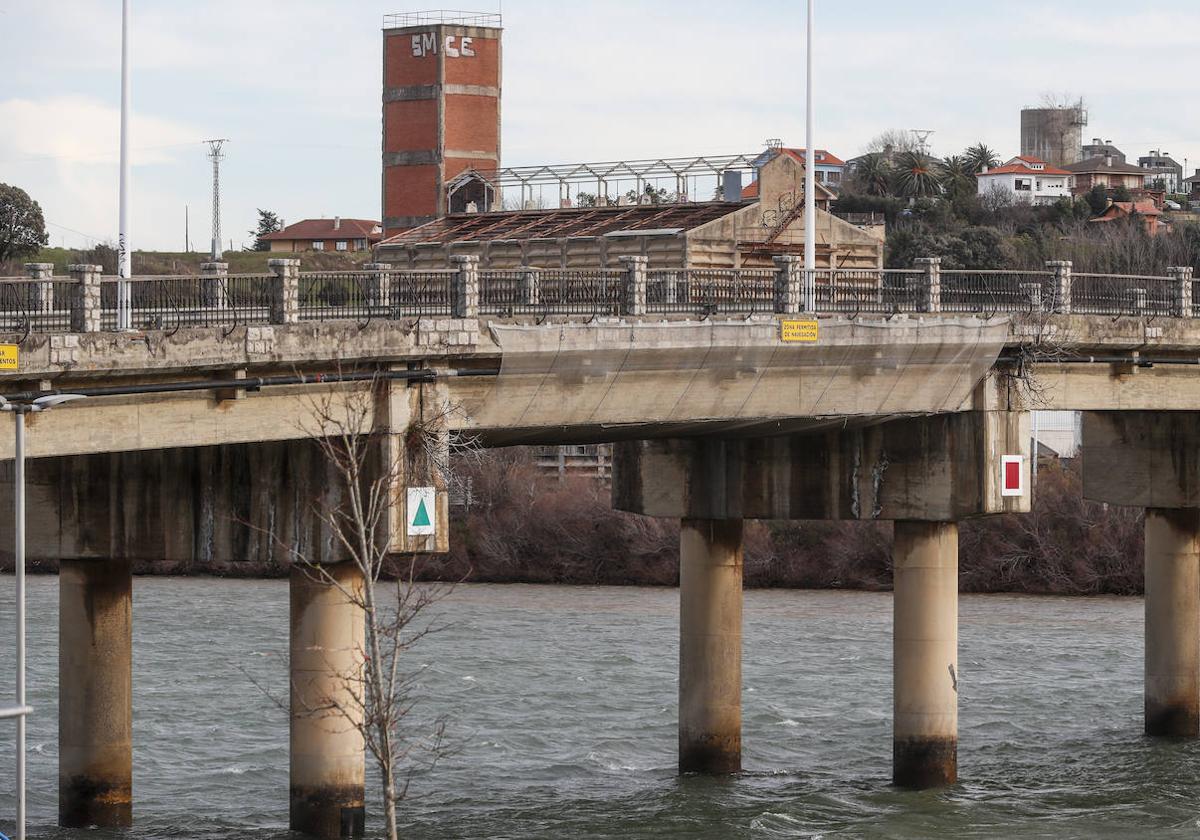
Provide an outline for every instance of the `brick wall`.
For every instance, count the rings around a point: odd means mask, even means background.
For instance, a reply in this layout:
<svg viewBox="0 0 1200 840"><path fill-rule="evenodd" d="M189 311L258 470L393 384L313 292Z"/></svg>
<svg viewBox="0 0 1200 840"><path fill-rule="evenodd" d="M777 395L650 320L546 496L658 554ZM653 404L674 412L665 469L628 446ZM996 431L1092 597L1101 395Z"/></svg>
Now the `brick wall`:
<svg viewBox="0 0 1200 840"><path fill-rule="evenodd" d="M497 168L500 156L500 117L501 43L496 29L446 25L437 25L384 31L384 49L382 214L385 237L444 212L440 198L445 181L470 166L482 169ZM419 159L397 159L397 153L420 154Z"/></svg>

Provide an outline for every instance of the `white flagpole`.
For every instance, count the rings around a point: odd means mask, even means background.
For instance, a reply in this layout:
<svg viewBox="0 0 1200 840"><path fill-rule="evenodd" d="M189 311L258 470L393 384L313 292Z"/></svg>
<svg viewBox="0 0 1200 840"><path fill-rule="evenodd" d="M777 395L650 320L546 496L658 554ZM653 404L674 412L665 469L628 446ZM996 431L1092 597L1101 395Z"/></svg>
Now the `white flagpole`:
<svg viewBox="0 0 1200 840"><path fill-rule="evenodd" d="M806 311L815 311L815 244L816 240L815 197L815 176L816 154L813 136L813 52L814 0L807 1L806 98L806 150L805 154L804 263L805 274L804 293Z"/></svg>
<svg viewBox="0 0 1200 840"><path fill-rule="evenodd" d="M130 0L122 0L121 96L120 139L119 233L119 255L118 274L121 279L118 284L118 329L126 330L131 328L130 296L131 252L128 223L130 166L128 151L130 98L129 38Z"/></svg>

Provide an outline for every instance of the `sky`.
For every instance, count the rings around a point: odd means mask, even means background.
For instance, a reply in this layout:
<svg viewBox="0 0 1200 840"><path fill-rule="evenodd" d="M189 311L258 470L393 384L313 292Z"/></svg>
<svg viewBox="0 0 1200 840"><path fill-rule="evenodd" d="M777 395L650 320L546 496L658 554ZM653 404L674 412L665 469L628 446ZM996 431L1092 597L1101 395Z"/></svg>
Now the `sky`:
<svg viewBox="0 0 1200 840"><path fill-rule="evenodd" d="M289 221L318 217L380 218L381 16L424 8L387 0L132 0L133 89L131 241L135 249L182 250L187 207L192 246L206 251L210 237L211 169L203 139L229 138L221 176L223 237L237 249L250 242L258 207L273 210ZM815 145L848 159L884 129L928 129L932 151L944 156L983 140L1006 158L1019 153L1019 110L1052 95L1083 96L1090 111L1083 137L1110 139L1133 159L1155 147L1200 168L1200 109L1191 106L1191 81L1200 76L1194 33L1200 30L1200 2L1165 0L1149 6L1108 0L1010 0L986 5L949 0L862 0L852 3L817 0ZM804 136L804 3L800 0L652 0L504 0L503 149L505 165L757 152L768 137L801 147ZM21 186L42 205L53 246L80 247L117 238L121 0L0 0L0 182ZM497 12L500 0L479 0L472 10Z"/></svg>

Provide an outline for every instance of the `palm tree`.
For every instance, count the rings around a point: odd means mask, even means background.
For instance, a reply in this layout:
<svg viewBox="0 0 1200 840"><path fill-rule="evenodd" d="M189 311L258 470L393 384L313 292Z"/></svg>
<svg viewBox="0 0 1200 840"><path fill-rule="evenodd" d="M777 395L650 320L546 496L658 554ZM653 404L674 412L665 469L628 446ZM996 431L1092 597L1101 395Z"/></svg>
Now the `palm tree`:
<svg viewBox="0 0 1200 840"><path fill-rule="evenodd" d="M858 164L855 172L855 176L865 193L874 196L885 196L890 194L893 174L893 170L884 153L875 152L866 154Z"/></svg>
<svg viewBox="0 0 1200 840"><path fill-rule="evenodd" d="M963 155L952 155L941 160L938 165L938 175L941 186L946 195L953 200L976 193L976 179L968 161Z"/></svg>
<svg viewBox="0 0 1200 840"><path fill-rule="evenodd" d="M940 193L941 187L931 159L924 152L902 152L897 157L895 180L896 190L902 197L915 198L934 196Z"/></svg>
<svg viewBox="0 0 1200 840"><path fill-rule="evenodd" d="M985 143L981 142L966 149L963 156L964 156L972 174L980 173L985 168L993 168L999 165L1000 161L996 152L988 147Z"/></svg>

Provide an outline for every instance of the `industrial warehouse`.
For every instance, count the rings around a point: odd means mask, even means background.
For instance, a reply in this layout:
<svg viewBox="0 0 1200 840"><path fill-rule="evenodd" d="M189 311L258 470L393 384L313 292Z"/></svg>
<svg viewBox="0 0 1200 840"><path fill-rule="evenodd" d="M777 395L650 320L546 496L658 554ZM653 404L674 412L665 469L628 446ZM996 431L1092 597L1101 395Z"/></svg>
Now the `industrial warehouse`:
<svg viewBox="0 0 1200 840"><path fill-rule="evenodd" d="M658 161L502 169L500 151L500 64L502 31L496 16L483 15L432 24L397 15L384 20L383 209L385 240L377 247L378 260L401 269L448 268L451 255L477 255L482 268L600 269L618 266L620 256L646 256L650 268L770 268L774 256L804 252L804 156L775 143L757 158L684 158L676 162ZM816 266L822 268L875 269L883 265L882 230L858 227L828 213L832 192L818 184L816 219ZM693 201L697 172L712 176L719 182L718 201ZM536 184L558 184L558 207L536 207L533 190ZM520 185L519 209L504 210L505 186ZM653 178L664 175L675 182L673 193L655 192ZM623 179L636 185L628 194L611 197L613 185ZM594 184L595 193L582 193L582 184ZM753 180L743 189L743 173Z"/></svg>

